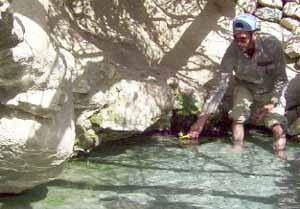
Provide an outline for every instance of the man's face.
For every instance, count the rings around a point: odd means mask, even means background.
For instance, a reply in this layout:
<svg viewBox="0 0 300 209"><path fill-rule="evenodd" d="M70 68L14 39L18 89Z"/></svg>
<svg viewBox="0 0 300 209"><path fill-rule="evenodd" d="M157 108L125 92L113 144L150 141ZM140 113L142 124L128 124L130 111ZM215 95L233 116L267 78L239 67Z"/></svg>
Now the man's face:
<svg viewBox="0 0 300 209"><path fill-rule="evenodd" d="M235 43L241 51L243 53L245 53L250 49L255 47L255 33L249 32L239 31L235 31L233 35L234 35L234 41Z"/></svg>

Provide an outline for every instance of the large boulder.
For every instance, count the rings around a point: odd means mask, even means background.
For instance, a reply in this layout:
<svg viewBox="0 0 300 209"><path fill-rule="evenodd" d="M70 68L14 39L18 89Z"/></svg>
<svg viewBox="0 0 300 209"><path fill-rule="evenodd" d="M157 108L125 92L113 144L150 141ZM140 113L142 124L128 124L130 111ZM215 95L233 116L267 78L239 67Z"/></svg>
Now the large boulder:
<svg viewBox="0 0 300 209"><path fill-rule="evenodd" d="M18 193L55 178L62 170L64 162L72 155L75 136L73 117L73 105L69 70L72 66L71 62L72 58L67 52L55 48L51 43L45 23L47 11L43 6L46 1L26 1L26 9L24 9L24 0L14 0L12 7L14 13L7 11L1 13L1 28L0 43L11 43L9 44L1 44L0 86L1 99L0 124L0 145L1 149L0 156L0 170L1 174L0 183L0 193Z"/></svg>

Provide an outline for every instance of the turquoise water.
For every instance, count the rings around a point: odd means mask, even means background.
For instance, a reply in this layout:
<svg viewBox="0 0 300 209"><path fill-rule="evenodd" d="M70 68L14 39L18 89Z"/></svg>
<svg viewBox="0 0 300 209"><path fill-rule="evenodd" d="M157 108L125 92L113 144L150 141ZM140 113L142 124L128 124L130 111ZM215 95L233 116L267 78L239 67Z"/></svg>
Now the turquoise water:
<svg viewBox="0 0 300 209"><path fill-rule="evenodd" d="M247 148L241 153L231 153L229 139L206 139L198 146L182 148L177 145L172 137L166 136L142 137L125 142L117 142L103 145L88 156L66 163L66 169L57 179L33 189L15 197L0 197L0 209L113 209L192 209L196 208L213 209L247 209L300 208L300 161L294 160L300 156L299 143L289 142L287 146L287 154L291 160L284 161L277 158L272 154L272 140L269 136L252 133L246 144Z"/></svg>

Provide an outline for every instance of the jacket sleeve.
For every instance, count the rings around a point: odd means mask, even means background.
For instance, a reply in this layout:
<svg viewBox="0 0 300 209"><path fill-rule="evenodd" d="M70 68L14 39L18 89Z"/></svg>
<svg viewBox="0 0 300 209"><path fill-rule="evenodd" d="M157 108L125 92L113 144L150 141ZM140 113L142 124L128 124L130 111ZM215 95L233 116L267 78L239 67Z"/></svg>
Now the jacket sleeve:
<svg viewBox="0 0 300 209"><path fill-rule="evenodd" d="M220 81L219 82L218 85L213 87L209 92L203 107L203 112L210 113L214 113L217 109L221 101L222 100L227 88L231 75L227 73L221 73L218 77L220 78L216 80Z"/></svg>
<svg viewBox="0 0 300 209"><path fill-rule="evenodd" d="M275 65L275 70L273 75L274 85L272 97L270 102L274 104L275 105L279 103L280 101L280 97L284 95L287 88L288 82L288 80L286 72L286 62L284 52L280 42L276 40L276 42L273 46L276 48L273 51L274 55Z"/></svg>
<svg viewBox="0 0 300 209"><path fill-rule="evenodd" d="M211 87L208 91L208 94L205 102L203 108L203 112L210 113L214 113L217 109L225 93L231 76L236 62L235 48L234 47L232 43L227 49L223 57L221 64L219 68L216 72L213 79Z"/></svg>

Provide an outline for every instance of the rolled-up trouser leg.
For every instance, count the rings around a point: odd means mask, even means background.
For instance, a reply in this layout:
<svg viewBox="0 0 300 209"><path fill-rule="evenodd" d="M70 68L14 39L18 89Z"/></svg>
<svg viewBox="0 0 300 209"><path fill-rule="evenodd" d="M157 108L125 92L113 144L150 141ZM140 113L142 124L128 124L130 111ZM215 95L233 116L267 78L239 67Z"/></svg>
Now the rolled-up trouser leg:
<svg viewBox="0 0 300 209"><path fill-rule="evenodd" d="M247 89L246 88L239 85L234 88L233 97L233 107L231 111L229 113L229 117L233 120L232 127L232 134L233 132L232 142L234 147L242 147L244 143L244 125L245 121L249 118L251 114L251 110L250 107L253 102L253 98L251 92Z"/></svg>
<svg viewBox="0 0 300 209"><path fill-rule="evenodd" d="M279 104L274 107L271 113L267 114L264 119L264 122L265 126L271 129L273 134L273 148L275 152L283 151L285 147L286 143L286 135L285 135L288 125L287 119L284 114L285 114L285 111L286 101L283 95L280 99L280 100Z"/></svg>
<svg viewBox="0 0 300 209"><path fill-rule="evenodd" d="M245 123L245 122L251 115L251 108L250 108L253 102L253 97L250 91L246 88L240 85L239 85L235 87L233 93L233 105L232 109L229 113L229 117L233 120L234 123L241 124Z"/></svg>

